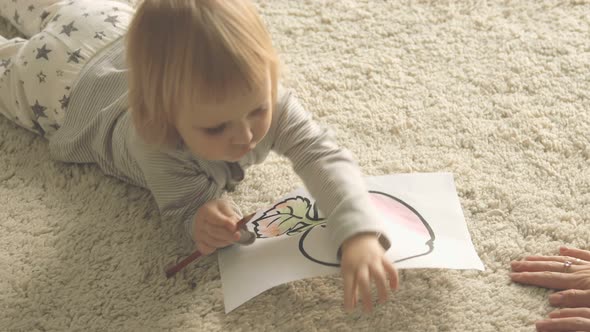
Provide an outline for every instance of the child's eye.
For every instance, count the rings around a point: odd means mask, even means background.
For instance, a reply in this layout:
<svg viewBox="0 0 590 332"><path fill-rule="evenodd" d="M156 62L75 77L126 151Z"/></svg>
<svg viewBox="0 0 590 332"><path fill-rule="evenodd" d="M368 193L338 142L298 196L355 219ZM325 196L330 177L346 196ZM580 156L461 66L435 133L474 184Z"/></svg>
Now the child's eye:
<svg viewBox="0 0 590 332"><path fill-rule="evenodd" d="M261 107L256 110L250 113L250 116L254 116L253 117L262 115L263 114L266 112L267 108L263 107Z"/></svg>
<svg viewBox="0 0 590 332"><path fill-rule="evenodd" d="M217 127L211 128L206 128L205 131L207 134L212 135L216 135L221 134L224 130L226 126L224 125L222 125Z"/></svg>

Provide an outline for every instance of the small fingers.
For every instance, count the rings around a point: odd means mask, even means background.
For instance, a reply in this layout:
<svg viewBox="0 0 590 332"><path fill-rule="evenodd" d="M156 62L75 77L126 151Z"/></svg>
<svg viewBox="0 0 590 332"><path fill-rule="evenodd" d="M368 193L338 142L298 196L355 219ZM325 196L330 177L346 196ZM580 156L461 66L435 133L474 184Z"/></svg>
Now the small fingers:
<svg viewBox="0 0 590 332"><path fill-rule="evenodd" d="M206 233L212 237L215 237L216 239L232 243L233 242L237 241L240 239L240 235L239 231L230 231L223 227L221 227L211 224L207 224L205 228Z"/></svg>
<svg viewBox="0 0 590 332"><path fill-rule="evenodd" d="M357 286L355 282L354 289L352 295L353 296L352 305L353 309L355 308L358 302L359 295L359 291Z"/></svg>
<svg viewBox="0 0 590 332"><path fill-rule="evenodd" d="M216 248L208 244L201 241L199 241L197 245L198 250L200 251L203 256L206 256L212 253L216 250Z"/></svg>
<svg viewBox="0 0 590 332"><path fill-rule="evenodd" d="M344 309L347 311L351 311L354 309L356 302L356 297L355 280L354 273L346 272L343 273L344 293Z"/></svg>
<svg viewBox="0 0 590 332"><path fill-rule="evenodd" d="M359 288L361 294L364 310L366 312L370 312L373 307L370 288L370 274L368 268L364 267L357 271L356 280L357 287Z"/></svg>
<svg viewBox="0 0 590 332"><path fill-rule="evenodd" d="M239 239L239 232L232 233L222 228L211 225L205 222L195 224L194 229L194 233L193 237L197 243L206 245L212 248L221 248L230 245ZM203 252L204 248L199 248L199 251Z"/></svg>
<svg viewBox="0 0 590 332"><path fill-rule="evenodd" d="M588 307L590 304L590 290L568 289L568 290L555 293L549 296L549 301L551 305L558 307Z"/></svg>
<svg viewBox="0 0 590 332"><path fill-rule="evenodd" d="M383 262L383 266L388 275L389 279L389 285L392 290L398 290L399 288L399 279L397 270L393 264L384 256L382 260Z"/></svg>
<svg viewBox="0 0 590 332"><path fill-rule="evenodd" d="M221 227L229 231L235 231L237 222L239 221L237 216L228 216L221 212L222 211L216 211L211 211L211 215L206 218L207 222L218 227Z"/></svg>
<svg viewBox="0 0 590 332"><path fill-rule="evenodd" d="M378 293L378 299L380 304L384 304L387 299L388 295L388 291L386 283L387 276L382 265L376 264L370 267L370 274L376 285Z"/></svg>
<svg viewBox="0 0 590 332"><path fill-rule="evenodd" d="M205 240L204 240L207 245L214 248L223 248L228 246L232 244L234 242L224 240L209 236L210 237L206 237Z"/></svg>
<svg viewBox="0 0 590 332"><path fill-rule="evenodd" d="M560 309L550 312L549 315L550 318L558 318L577 317L581 317L590 319L590 308L586 307L582 307L584 308L568 308Z"/></svg>
<svg viewBox="0 0 590 332"><path fill-rule="evenodd" d="M231 223L231 230L235 229L237 223L240 219L237 213L234 211L229 202L225 201L221 201L219 205L219 209L218 212L224 217L228 219Z"/></svg>

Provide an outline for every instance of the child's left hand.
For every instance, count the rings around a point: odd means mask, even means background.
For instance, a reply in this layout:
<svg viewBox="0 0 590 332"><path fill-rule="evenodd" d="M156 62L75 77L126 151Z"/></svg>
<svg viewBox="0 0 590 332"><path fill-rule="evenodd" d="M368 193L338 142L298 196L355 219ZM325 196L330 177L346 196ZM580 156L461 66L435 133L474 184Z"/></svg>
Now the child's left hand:
<svg viewBox="0 0 590 332"><path fill-rule="evenodd" d="M342 246L342 254L341 267L344 284L344 306L345 310L349 311L353 310L357 302L357 291L360 291L365 311L370 312L373 307L371 296L371 278L375 283L378 290L379 303L384 303L388 296L387 281L387 276L389 276L389 287L393 290L398 289L398 275L396 270L392 263L387 260L384 255L385 251L378 240L377 235L373 234L360 234L347 239Z"/></svg>

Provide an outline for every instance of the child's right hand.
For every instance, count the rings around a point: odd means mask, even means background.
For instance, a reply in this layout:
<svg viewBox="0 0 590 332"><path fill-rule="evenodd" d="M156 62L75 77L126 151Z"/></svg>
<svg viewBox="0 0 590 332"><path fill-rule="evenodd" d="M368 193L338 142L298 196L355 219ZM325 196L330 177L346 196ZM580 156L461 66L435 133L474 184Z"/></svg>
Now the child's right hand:
<svg viewBox="0 0 590 332"><path fill-rule="evenodd" d="M232 244L240 239L240 235L236 225L240 218L232 208L228 201L221 199L216 199L203 204L197 211L193 225L193 238L196 243L197 249L204 255L208 255L214 252L216 249L225 247Z"/></svg>

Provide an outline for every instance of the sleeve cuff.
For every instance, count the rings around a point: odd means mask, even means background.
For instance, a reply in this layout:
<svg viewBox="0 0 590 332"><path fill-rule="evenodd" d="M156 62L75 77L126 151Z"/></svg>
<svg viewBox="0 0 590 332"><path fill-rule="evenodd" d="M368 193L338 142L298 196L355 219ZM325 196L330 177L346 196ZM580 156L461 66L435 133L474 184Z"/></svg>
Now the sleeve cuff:
<svg viewBox="0 0 590 332"><path fill-rule="evenodd" d="M385 234L378 232L362 232L355 234L348 238L361 234L375 234L377 237L380 244L386 252L391 247L391 243L390 241ZM337 258L340 262L342 255L342 245L338 248L337 254ZM343 240L343 244L344 242L349 239Z"/></svg>

